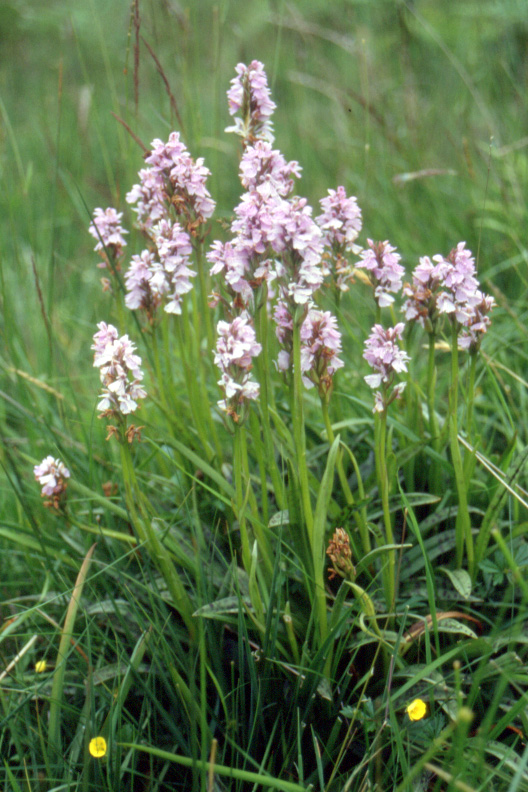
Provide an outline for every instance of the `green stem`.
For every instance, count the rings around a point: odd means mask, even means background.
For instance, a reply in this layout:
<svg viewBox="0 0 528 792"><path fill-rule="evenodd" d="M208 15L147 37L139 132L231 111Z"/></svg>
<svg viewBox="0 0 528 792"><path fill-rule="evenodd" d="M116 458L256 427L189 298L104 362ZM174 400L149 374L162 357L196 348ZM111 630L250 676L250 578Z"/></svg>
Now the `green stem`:
<svg viewBox="0 0 528 792"><path fill-rule="evenodd" d="M146 507L146 500L140 490L135 473L129 445L123 436L120 440L120 447L123 476L125 487L125 498L132 522L141 543L145 545L153 562L162 574L175 606L179 612L189 632L190 640L194 640L196 626L192 618L193 607L188 595L167 551L161 543L154 529Z"/></svg>
<svg viewBox="0 0 528 792"><path fill-rule="evenodd" d="M173 373L175 361L172 353L169 329L169 323L173 317L163 311L160 326L161 330L163 359L165 364L164 370L161 365L161 357L156 328L153 328L152 338L153 342L154 364L158 379L163 375L163 380L159 385L163 409L167 419L175 431L178 438L190 446L192 441L189 429L189 423L176 407L181 398L175 386Z"/></svg>
<svg viewBox="0 0 528 792"><path fill-rule="evenodd" d="M250 482L250 477L249 462L247 450L247 436L245 431L240 427L236 427L241 432L241 457L243 477L243 481L245 489L245 500L248 501L251 508L253 532L257 541L260 557L264 563L266 571L270 580L273 574L273 564L269 545L259 513L257 503L256 497Z"/></svg>
<svg viewBox="0 0 528 792"><path fill-rule="evenodd" d="M165 414L169 415L169 410L165 384L167 379L163 375L161 366L157 336L156 328L154 327L152 330L151 336L155 370L157 382L161 403Z"/></svg>
<svg viewBox="0 0 528 792"><path fill-rule="evenodd" d="M244 436L245 428L236 424L234 438L234 452L233 469L235 485L235 501L236 515L238 520L241 539L242 559L244 568L249 576L251 566L251 553L248 533L245 515L245 497L243 481L244 458Z"/></svg>
<svg viewBox="0 0 528 792"><path fill-rule="evenodd" d="M256 414L254 410L250 410L250 416L249 416L253 450L256 456L259 470L261 493L261 499L262 519L267 526L269 519L268 496L268 489L266 461L266 456L264 452L260 431L261 428Z"/></svg>
<svg viewBox="0 0 528 792"><path fill-rule="evenodd" d="M474 561L474 550L468 508L466 483L458 438L458 379L459 375L458 356L458 337L457 326L453 323L452 346L452 361L451 384L449 395L449 429L450 447L458 495L458 509L456 523L456 562L457 568L461 568L465 543L469 574L473 577Z"/></svg>
<svg viewBox="0 0 528 792"><path fill-rule="evenodd" d="M140 516L138 505L138 487L130 451L126 439L119 439L120 447L123 478L125 489L125 501L131 520L139 541L142 544L147 544L148 541L143 521Z"/></svg>
<svg viewBox="0 0 528 792"><path fill-rule="evenodd" d="M165 370L167 374L164 386L168 394L168 403L174 406L177 402L178 396L175 386L173 372L174 356L171 347L171 340L169 330L169 322L172 318L163 310L161 323L163 347L163 352L165 364ZM184 348L181 349L182 362L183 362Z"/></svg>
<svg viewBox="0 0 528 792"><path fill-rule="evenodd" d="M253 517L255 521L258 521L259 514L256 497L250 482L250 472L248 455L247 450L247 435L245 429L242 435L242 458L244 482L247 494L247 499L250 506Z"/></svg>
<svg viewBox="0 0 528 792"><path fill-rule="evenodd" d="M473 415L476 368L476 362L477 356L475 352L470 355L470 371L467 398L467 439L469 444L475 448L475 440L473 436ZM466 481L470 480L475 462L475 454L468 451L465 455L464 462L464 476Z"/></svg>
<svg viewBox="0 0 528 792"><path fill-rule="evenodd" d="M311 545L313 545L313 514L310 496L306 458L306 444L303 409L303 388L301 372L300 335L300 322L294 319L293 336L293 391L292 414L293 429L300 483L304 520Z"/></svg>
<svg viewBox="0 0 528 792"><path fill-rule="evenodd" d="M203 322L205 323L205 332L207 340L208 349L213 349L214 345L214 334L212 322L212 311L208 303L209 285L208 274L205 267L205 263L203 253L203 243L201 242L194 247L200 288L201 308Z"/></svg>
<svg viewBox="0 0 528 792"><path fill-rule="evenodd" d="M370 551L371 547L370 536L370 532L368 526L368 517L366 505L365 506L366 497L360 470L358 463L355 456L349 447L345 445L344 448L348 454L355 473L358 485L358 492L359 498L363 503L359 510L361 517L362 524L366 533L363 550L365 554Z"/></svg>
<svg viewBox="0 0 528 792"><path fill-rule="evenodd" d="M123 281L120 274L119 265L119 260L115 258L110 249L105 247L105 251L108 259L108 264L107 271L109 276L110 288L110 292L114 299L116 307L118 328L120 332L124 332L125 324L124 298L125 288Z"/></svg>
<svg viewBox="0 0 528 792"><path fill-rule="evenodd" d="M264 284L258 294L261 303L257 306L255 319L257 338L262 347L262 352L257 361L260 389L260 397L259 402L263 436L267 466L273 486L276 501L280 510L285 510L286 502L283 483L277 464L271 430L269 410L270 398L273 394L270 381L270 370L268 334L268 321L266 305L267 299L267 288Z"/></svg>
<svg viewBox="0 0 528 792"><path fill-rule="evenodd" d="M435 408L436 373L435 360L435 336L433 332L429 336L428 362L427 383L427 397L429 417L429 427L433 449L438 453L440 449L440 436Z"/></svg>
<svg viewBox="0 0 528 792"><path fill-rule="evenodd" d="M120 332L123 332L125 327L125 317L124 312L123 297L121 292L115 295L115 300L117 309L118 319L118 325L120 329Z"/></svg>
<svg viewBox="0 0 528 792"><path fill-rule="evenodd" d="M351 507L355 506L355 500L349 486L343 464L343 456L342 449L340 449L337 456L336 464L338 475L346 502ZM355 509L353 513L354 519L360 534L363 552L366 554L371 551L370 539L367 522L362 519L362 515ZM327 397L321 397L321 406L329 445L332 446L335 438L332 426L329 417Z"/></svg>
<svg viewBox="0 0 528 792"><path fill-rule="evenodd" d="M194 366L193 376L197 383L196 388L198 419L203 426L207 426L208 432L218 458L222 460L222 449L220 445L215 425L212 419L212 411L207 392L206 383L207 374L205 370L206 362L201 350L201 319L205 322L208 334L208 344L211 352L213 348L213 341L209 342L210 323L209 318L210 311L207 305L207 296L205 296L205 307L208 313L201 318L198 306L198 298L196 290L192 289L193 315L193 328L189 326L189 332L191 336L192 358Z"/></svg>
<svg viewBox="0 0 528 792"><path fill-rule="evenodd" d="M468 391L468 401L467 424L467 432L468 440L472 445L473 441L473 418L474 396L475 387L476 365L477 357L476 353L470 353L470 377Z"/></svg>
<svg viewBox="0 0 528 792"><path fill-rule="evenodd" d="M385 409L375 420L379 423L377 435L376 455L378 460L378 479L381 495L385 532L385 542L389 545L394 545L394 538L389 503L389 483L386 456L387 415ZM396 557L394 549L389 549L388 554L388 562L383 568L383 577L386 601L390 613L394 609L395 601L395 567Z"/></svg>
<svg viewBox="0 0 528 792"><path fill-rule="evenodd" d="M182 314L177 323L184 374L188 395L189 405L195 428L204 450L207 457L207 461L211 461L214 455L214 451L211 447L206 431L206 426L200 417L200 397L198 391L198 385L195 371L192 371L187 358L188 343L186 338L185 329L188 325L189 319L185 301L184 300ZM211 411L208 408L207 412L210 418Z"/></svg>
<svg viewBox="0 0 528 792"><path fill-rule="evenodd" d="M427 382L427 399L429 418L429 428L431 439L432 448L436 453L440 453L441 446L440 432L435 407L435 403L436 383L437 375L435 363L435 334L430 332L429 337L428 359ZM437 460L433 459L431 465L431 489L433 493L439 494L441 489L440 476L440 468Z"/></svg>

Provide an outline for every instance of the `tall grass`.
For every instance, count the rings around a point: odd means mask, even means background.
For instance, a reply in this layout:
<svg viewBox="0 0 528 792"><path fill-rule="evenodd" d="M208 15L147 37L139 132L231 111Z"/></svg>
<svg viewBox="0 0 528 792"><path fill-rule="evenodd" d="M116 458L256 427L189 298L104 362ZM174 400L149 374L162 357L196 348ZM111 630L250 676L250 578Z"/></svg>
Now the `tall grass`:
<svg viewBox="0 0 528 792"><path fill-rule="evenodd" d="M5 789L136 789L513 790L528 789L525 648L526 583L525 274L526 115L524 50L528 33L521 3L371 3L167 4L47 3L37 7L12 0L0 9L1 50L0 247L3 352L0 408L2 465L0 679L0 743ZM379 314L361 270L344 295L327 286L317 297L320 307L335 312L343 338L343 361L328 398L303 387L299 366L286 378L273 368L279 347L260 291L252 324L265 354L252 367L262 393L244 422L231 421L216 404L222 397L213 360L216 321L230 316L206 306L210 290L224 288L209 276L204 256L213 239L229 239L228 228L242 191L237 175L241 144L222 130L230 123L224 96L237 64L264 61L275 102L275 146L304 169L296 191L314 205L340 183L357 198L363 213L362 247L368 237L396 244L409 278L421 255L447 254L462 238L476 255L480 283L499 303L477 357L458 351L446 322L430 337L417 326L408 328L403 341L410 358L405 396L374 417L363 346L378 315L386 327L399 320L401 299ZM143 166L141 143L166 138L177 128L194 158L204 156L217 206L202 248L196 241L194 260L201 272L178 317L160 313L154 324L123 306L122 281L130 256L145 246L124 198ZM90 347L97 323L104 319L130 335L142 357L148 396L133 423L143 425L141 443L109 438L96 408L100 387ZM95 206L124 209L128 252L112 282L114 294L101 292L99 261L87 229ZM59 508L44 508L32 468L50 453L72 472ZM326 551L337 527L343 527L352 554L333 563ZM300 318L293 317L291 357L300 360ZM92 737L104 737L107 754L98 759L89 752ZM416 698L426 703L426 717L412 721Z"/></svg>

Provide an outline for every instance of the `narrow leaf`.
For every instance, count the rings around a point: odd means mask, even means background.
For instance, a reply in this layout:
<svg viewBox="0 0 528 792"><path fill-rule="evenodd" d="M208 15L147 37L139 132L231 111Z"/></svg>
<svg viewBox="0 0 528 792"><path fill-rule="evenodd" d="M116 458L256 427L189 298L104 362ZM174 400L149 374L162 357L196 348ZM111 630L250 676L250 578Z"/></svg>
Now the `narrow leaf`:
<svg viewBox="0 0 528 792"><path fill-rule="evenodd" d="M61 753L61 743L60 730L62 699L66 666L70 643L73 638L73 629L89 567L96 544L92 544L80 568L68 607L61 636L52 687L49 717L49 745L51 749L58 757Z"/></svg>

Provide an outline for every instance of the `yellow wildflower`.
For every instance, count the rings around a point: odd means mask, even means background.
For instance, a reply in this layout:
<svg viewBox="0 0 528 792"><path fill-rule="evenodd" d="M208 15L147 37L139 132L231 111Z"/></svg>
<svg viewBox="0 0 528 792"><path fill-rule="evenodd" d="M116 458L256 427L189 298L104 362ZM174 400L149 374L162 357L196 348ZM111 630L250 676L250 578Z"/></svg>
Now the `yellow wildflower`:
<svg viewBox="0 0 528 792"><path fill-rule="evenodd" d="M427 706L425 702L421 699L418 698L414 700L407 706L406 711L411 721L417 721L422 719L426 714L427 710Z"/></svg>
<svg viewBox="0 0 528 792"><path fill-rule="evenodd" d="M45 672L47 668L47 664L46 660L40 660L35 663L34 669L37 674L39 674Z"/></svg>
<svg viewBox="0 0 528 792"><path fill-rule="evenodd" d="M105 739L101 735L96 737L92 738L89 744L89 751L91 755L95 758L101 758L105 756L107 751L107 744Z"/></svg>

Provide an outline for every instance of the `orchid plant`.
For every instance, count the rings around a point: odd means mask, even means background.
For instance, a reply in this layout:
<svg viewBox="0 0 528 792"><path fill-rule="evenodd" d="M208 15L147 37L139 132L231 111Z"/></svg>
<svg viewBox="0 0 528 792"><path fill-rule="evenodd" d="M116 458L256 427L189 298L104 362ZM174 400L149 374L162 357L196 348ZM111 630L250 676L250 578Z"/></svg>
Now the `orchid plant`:
<svg viewBox="0 0 528 792"><path fill-rule="evenodd" d="M263 64L238 65L228 93L229 111L235 122L225 130L240 136L242 147L239 171L242 194L229 227L229 238L208 240L206 273L202 252L216 204L207 187L208 169L201 158L194 160L176 131L165 141L154 139L137 182L127 195L147 247L132 257L124 279L124 306L145 317L153 343L155 373L162 408L169 414L173 375L167 318L161 321L158 310L175 317L193 418L206 456L213 460L218 418L213 422L206 382L212 362L218 369L222 397L216 401L226 429L234 435L234 516L240 530L242 564L250 577L255 573L255 552L266 561L252 592L253 604L261 614L271 567L273 537L268 528L271 492L275 506L284 511L298 497L296 512L301 530L296 546L316 587L308 593L317 605L320 620L327 623L323 572L329 501L335 468L343 497L356 523L349 536L358 561L368 556L375 543L388 613L393 611L398 594L395 571L397 543L390 501L396 475L388 460L392 453L388 423L392 402L404 400L411 359L404 346L406 328L417 322L430 335L427 389L427 417L432 447L440 454L442 438L435 404L435 342L443 331L445 316L452 329L452 380L447 425L460 505L457 520L457 560L460 565L465 547L471 574L475 571L466 496L468 468L464 471L458 438L458 350L469 351L474 382L474 366L480 344L489 324L494 300L480 291L472 254L461 241L449 256L422 257L407 284L402 258L391 243L367 238L365 248L358 244L364 221L356 198L339 185L320 200L321 213L316 217L307 199L293 194L302 168L274 148L273 118L274 109ZM378 490L382 508L382 529L371 523L364 505L365 491L356 457L334 432L330 402L337 371L347 368L337 316L328 310L325 286L331 285L337 306L364 271L373 290L376 319L362 355L373 371L363 379L374 392L375 452ZM139 360L128 336L119 337L116 328L102 321L94 338L95 365L100 368L103 388L99 409L116 419L130 442L140 431L126 425L126 418L146 397ZM324 509L314 490L306 444L304 391L316 388L329 446ZM121 265L126 244L121 212L96 209L90 229L105 264ZM291 436L277 410L278 389L285 389L291 424ZM260 501L256 497L248 450L248 436L257 459L260 478ZM213 316L216 322L216 341L204 359L201 338L210 343ZM163 373L156 336L161 323L165 356ZM192 349L199 369L192 374L185 347ZM395 321L400 293L404 321ZM194 291L197 276L202 297L200 305ZM284 438L282 450L277 449L278 433ZM356 478L356 493L351 485L351 474Z"/></svg>

